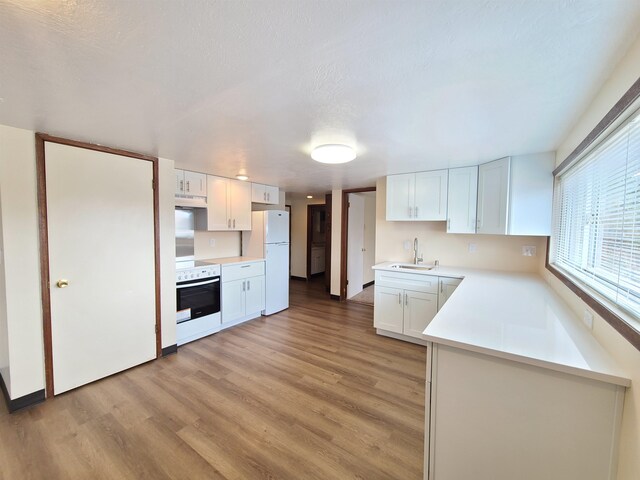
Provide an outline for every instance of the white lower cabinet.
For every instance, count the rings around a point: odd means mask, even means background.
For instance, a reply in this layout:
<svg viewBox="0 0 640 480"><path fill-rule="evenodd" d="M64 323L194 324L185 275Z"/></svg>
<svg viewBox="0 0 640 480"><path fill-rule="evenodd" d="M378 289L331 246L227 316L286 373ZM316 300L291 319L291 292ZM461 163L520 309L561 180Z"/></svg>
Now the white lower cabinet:
<svg viewBox="0 0 640 480"><path fill-rule="evenodd" d="M265 307L264 261L227 265L222 265L221 280L221 316L223 326L242 322L260 316Z"/></svg>
<svg viewBox="0 0 640 480"><path fill-rule="evenodd" d="M615 480L621 415L625 388L614 384L472 351L429 342L427 350L424 480L474 479L478 480Z"/></svg>
<svg viewBox="0 0 640 480"><path fill-rule="evenodd" d="M381 271L376 271L374 309L374 327L381 333L388 332L416 338L422 338L422 332L437 313L438 297L438 277L416 274Z"/></svg>
<svg viewBox="0 0 640 480"><path fill-rule="evenodd" d="M438 312L450 297L454 291L463 280L459 278L439 277L438 302Z"/></svg>

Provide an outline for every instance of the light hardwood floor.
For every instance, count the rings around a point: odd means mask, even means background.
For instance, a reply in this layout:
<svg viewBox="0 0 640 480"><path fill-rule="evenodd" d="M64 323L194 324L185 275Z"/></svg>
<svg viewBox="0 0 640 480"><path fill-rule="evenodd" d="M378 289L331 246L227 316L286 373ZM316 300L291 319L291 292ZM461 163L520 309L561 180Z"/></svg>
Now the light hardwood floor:
<svg viewBox="0 0 640 480"><path fill-rule="evenodd" d="M371 306L330 301L318 283L292 282L291 308L282 313L258 319L181 347L176 355L157 360L49 400L30 409L9 415L4 404L0 409L0 479L324 479L421 479L423 451L425 348L374 335Z"/></svg>

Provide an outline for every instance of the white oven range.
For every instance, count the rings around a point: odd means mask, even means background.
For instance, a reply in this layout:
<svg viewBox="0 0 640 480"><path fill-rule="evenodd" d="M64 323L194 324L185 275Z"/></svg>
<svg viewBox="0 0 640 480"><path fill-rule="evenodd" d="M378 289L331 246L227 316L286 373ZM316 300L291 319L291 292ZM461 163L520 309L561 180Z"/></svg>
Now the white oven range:
<svg viewBox="0 0 640 480"><path fill-rule="evenodd" d="M220 302L220 265L201 262L181 262L176 272L177 324L176 339L179 346L219 331L221 325Z"/></svg>

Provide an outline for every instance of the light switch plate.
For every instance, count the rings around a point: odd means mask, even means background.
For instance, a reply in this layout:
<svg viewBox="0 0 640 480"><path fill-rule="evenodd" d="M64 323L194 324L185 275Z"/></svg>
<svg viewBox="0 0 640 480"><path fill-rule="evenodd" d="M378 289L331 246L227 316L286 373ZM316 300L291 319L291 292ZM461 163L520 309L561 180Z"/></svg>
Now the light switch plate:
<svg viewBox="0 0 640 480"><path fill-rule="evenodd" d="M593 314L590 310L585 308L584 312L583 313L583 322L589 330L592 330L593 326Z"/></svg>
<svg viewBox="0 0 640 480"><path fill-rule="evenodd" d="M408 250L407 251L411 249L411 242L410 240L406 240L403 242L403 246L404 250Z"/></svg>
<svg viewBox="0 0 640 480"><path fill-rule="evenodd" d="M468 246L468 251L469 253L473 253L477 252L477 244L475 243L469 243Z"/></svg>
<svg viewBox="0 0 640 480"><path fill-rule="evenodd" d="M536 246L522 246L522 255L525 256L531 257L536 256L537 251Z"/></svg>
<svg viewBox="0 0 640 480"><path fill-rule="evenodd" d="M209 238L209 246L211 247L215 247L216 243L216 239L215 238L211 238L210 240Z"/></svg>

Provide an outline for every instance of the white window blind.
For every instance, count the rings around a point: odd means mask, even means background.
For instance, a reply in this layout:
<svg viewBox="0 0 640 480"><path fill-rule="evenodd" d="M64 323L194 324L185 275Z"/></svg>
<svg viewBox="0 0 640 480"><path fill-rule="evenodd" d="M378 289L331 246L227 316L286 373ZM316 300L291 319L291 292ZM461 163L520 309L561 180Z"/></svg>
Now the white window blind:
<svg viewBox="0 0 640 480"><path fill-rule="evenodd" d="M640 115L637 111L632 117L597 146L556 178L554 201L554 227L551 258L553 263L624 310L633 314L636 319L640 316Z"/></svg>

